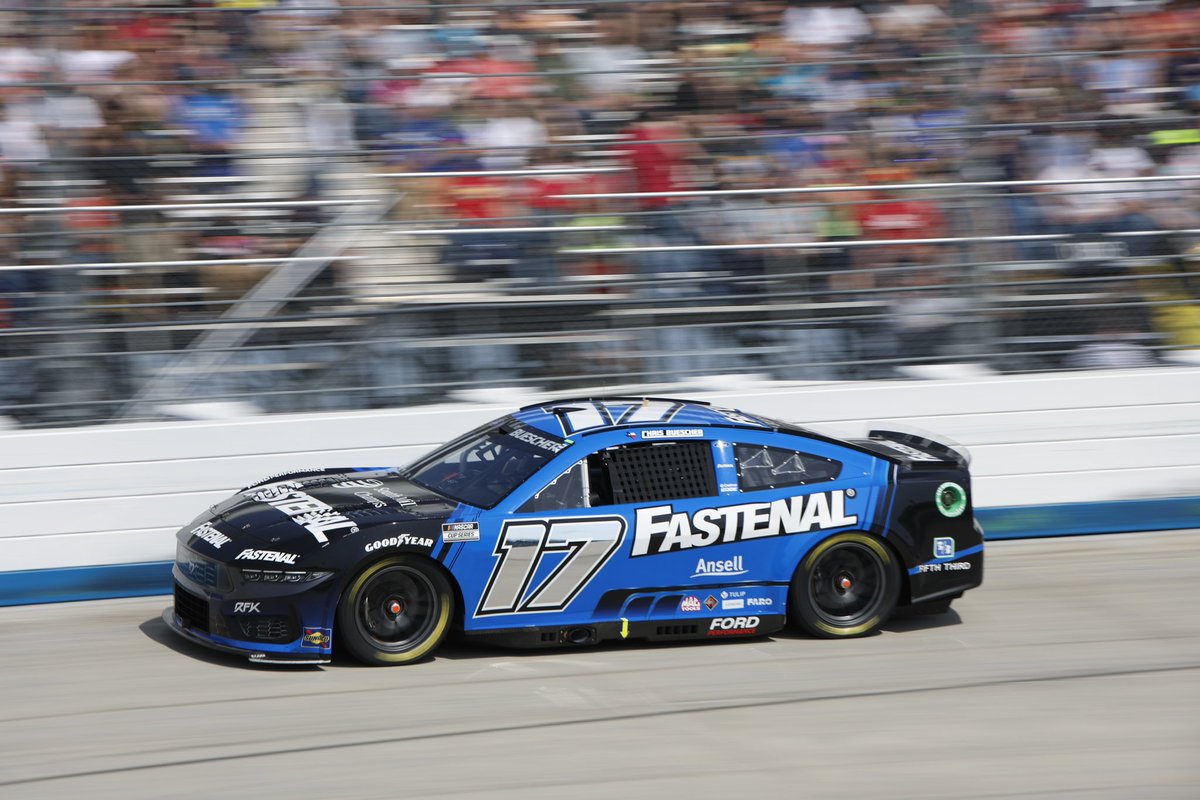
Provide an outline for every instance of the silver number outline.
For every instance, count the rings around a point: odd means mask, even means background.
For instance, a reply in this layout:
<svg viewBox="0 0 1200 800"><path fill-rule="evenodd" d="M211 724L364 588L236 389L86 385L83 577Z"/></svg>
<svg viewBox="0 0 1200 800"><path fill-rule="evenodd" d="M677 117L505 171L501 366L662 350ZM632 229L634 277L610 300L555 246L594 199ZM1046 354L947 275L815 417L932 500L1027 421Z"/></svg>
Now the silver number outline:
<svg viewBox="0 0 1200 800"><path fill-rule="evenodd" d="M625 540L627 521L619 516L573 517L505 521L497 538L493 553L497 560L475 610L476 617L500 614L558 612L566 609L619 549ZM567 553L550 573L531 589L529 585L547 553ZM513 554L527 547L532 548L524 558ZM588 527L602 536L587 536ZM523 543L516 538L525 535Z"/></svg>

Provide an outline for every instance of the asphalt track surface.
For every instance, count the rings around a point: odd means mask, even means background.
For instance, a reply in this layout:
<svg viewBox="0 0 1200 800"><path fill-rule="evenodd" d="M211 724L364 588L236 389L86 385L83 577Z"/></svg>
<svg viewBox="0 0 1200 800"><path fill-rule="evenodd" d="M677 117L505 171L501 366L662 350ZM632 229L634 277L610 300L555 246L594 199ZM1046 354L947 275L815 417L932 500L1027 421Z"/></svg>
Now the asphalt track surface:
<svg viewBox="0 0 1200 800"><path fill-rule="evenodd" d="M366 668L340 662L325 668L264 668L198 648L173 636L158 619L168 597L0 609L4 648L0 661L0 798L338 797L601 798L885 797L890 798L1200 798L1200 531L1000 542L989 545L986 581L944 616L895 620L879 635L852 641L818 641L791 634L764 639L681 645L621 644L581 650L525 653L453 644L429 662L402 668Z"/></svg>

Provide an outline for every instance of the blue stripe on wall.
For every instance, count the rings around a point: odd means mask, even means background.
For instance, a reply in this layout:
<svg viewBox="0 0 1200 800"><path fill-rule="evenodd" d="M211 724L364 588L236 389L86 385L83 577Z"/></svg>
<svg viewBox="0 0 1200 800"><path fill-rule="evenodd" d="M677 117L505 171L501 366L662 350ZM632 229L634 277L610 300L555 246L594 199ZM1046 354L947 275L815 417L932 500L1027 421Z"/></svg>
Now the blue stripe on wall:
<svg viewBox="0 0 1200 800"><path fill-rule="evenodd" d="M168 594L172 592L171 562L149 562L145 563L6 572L0 572L0 606Z"/></svg>
<svg viewBox="0 0 1200 800"><path fill-rule="evenodd" d="M1195 528L1200 528L1200 497L977 509L975 513L989 540ZM146 563L39 570L0 572L0 606L168 594L172 591L171 562L150 562Z"/></svg>
<svg viewBox="0 0 1200 800"><path fill-rule="evenodd" d="M1191 497L1087 503L976 509L975 516L983 527L988 540L1030 538L1053 536L1200 528L1200 497Z"/></svg>

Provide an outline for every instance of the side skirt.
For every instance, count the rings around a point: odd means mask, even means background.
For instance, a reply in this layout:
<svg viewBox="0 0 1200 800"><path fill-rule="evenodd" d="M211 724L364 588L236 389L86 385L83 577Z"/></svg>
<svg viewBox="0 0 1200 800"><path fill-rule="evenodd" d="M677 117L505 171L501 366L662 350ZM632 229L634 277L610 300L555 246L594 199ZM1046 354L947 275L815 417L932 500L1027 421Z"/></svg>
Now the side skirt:
<svg viewBox="0 0 1200 800"><path fill-rule="evenodd" d="M536 626L464 633L468 641L518 649L551 648L565 648L595 645L605 641L638 640L649 641L698 640L724 640L765 636L779 632L787 622L784 614L742 614L708 618L686 619L675 618L658 621L621 621L569 626Z"/></svg>

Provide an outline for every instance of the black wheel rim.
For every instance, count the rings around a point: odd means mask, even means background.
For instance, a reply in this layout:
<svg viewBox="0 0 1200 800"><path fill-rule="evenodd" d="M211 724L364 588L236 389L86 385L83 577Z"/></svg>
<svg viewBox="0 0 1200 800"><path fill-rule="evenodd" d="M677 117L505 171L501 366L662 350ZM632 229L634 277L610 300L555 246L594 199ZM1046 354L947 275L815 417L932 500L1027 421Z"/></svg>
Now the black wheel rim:
<svg viewBox="0 0 1200 800"><path fill-rule="evenodd" d="M426 639L436 627L440 602L432 582L418 570L405 566L392 566L384 569L372 576L360 591L356 605L356 623L360 632L379 649L391 652L402 652L418 645Z"/></svg>
<svg viewBox="0 0 1200 800"><path fill-rule="evenodd" d="M813 608L822 621L839 628L853 627L869 619L877 613L883 601L886 576L884 564L878 554L871 548L858 543L845 543L835 546L820 556L812 572L809 584L809 591Z"/></svg>

